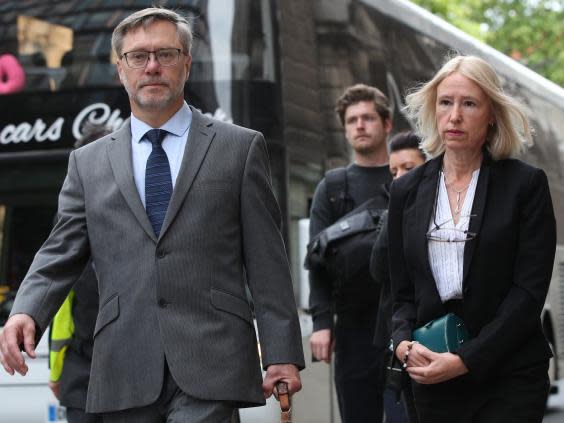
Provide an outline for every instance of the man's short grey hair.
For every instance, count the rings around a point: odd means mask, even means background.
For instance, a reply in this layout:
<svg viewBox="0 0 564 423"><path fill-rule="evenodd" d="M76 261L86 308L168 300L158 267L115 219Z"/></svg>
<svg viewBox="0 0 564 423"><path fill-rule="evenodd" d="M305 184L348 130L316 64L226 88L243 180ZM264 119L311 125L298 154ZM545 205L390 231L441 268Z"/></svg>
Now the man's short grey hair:
<svg viewBox="0 0 564 423"><path fill-rule="evenodd" d="M182 45L183 50L186 54L190 54L191 50L193 37L190 23L185 17L173 11L163 8L153 7L138 11L130 15L120 22L113 32L112 37L112 47L117 57L122 57L123 39L127 33L140 27L146 27L157 21L167 21L173 23L176 27L179 40Z"/></svg>

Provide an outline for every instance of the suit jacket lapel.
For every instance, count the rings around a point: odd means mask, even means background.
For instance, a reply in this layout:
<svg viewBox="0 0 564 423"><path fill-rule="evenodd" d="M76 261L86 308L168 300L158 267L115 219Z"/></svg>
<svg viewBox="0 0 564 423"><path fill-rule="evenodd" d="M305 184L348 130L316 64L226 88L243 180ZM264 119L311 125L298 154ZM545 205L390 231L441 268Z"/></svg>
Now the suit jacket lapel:
<svg viewBox="0 0 564 423"><path fill-rule="evenodd" d="M133 176L131 140L131 132L130 121L128 118L112 138L114 141L107 146L108 154L112 170L117 184L131 210L147 234L156 242L157 240L138 193Z"/></svg>
<svg viewBox="0 0 564 423"><path fill-rule="evenodd" d="M479 234L483 219L487 196L488 184L492 159L487 152L484 152L484 158L482 162L478 179L472 207L471 216L469 223L468 231L477 234L476 239L466 242L464 248L463 282L463 287L466 282L467 276L478 240Z"/></svg>
<svg viewBox="0 0 564 423"><path fill-rule="evenodd" d="M171 224L179 210L187 193L189 190L202 163L212 141L215 133L212 129L213 121L203 115L195 109L191 108L193 113L188 139L185 149L181 165L172 196L161 230L160 237L162 238Z"/></svg>
<svg viewBox="0 0 564 423"><path fill-rule="evenodd" d="M429 162L426 167L422 180L417 191L416 202L416 231L414 240L416 248L420 255L420 258L425 265L426 275L421 275L431 282L436 291L436 287L429 262L428 249L428 243L426 235L428 231L430 222L432 218L433 209L436 202L437 188L438 184L439 170L442 164L442 156Z"/></svg>

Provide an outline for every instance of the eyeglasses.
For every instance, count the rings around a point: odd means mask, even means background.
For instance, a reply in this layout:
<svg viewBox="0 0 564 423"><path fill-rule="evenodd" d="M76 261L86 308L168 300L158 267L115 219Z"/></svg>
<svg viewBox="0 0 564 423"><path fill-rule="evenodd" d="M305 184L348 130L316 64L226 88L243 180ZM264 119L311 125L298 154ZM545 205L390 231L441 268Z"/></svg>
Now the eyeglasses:
<svg viewBox="0 0 564 423"><path fill-rule="evenodd" d="M181 49L175 48L165 48L152 51L148 51L140 50L123 53L122 57L124 57L127 64L130 68L144 68L147 64L149 60L150 54L154 54L155 58L160 65L165 67L177 65L181 53L186 54Z"/></svg>
<svg viewBox="0 0 564 423"><path fill-rule="evenodd" d="M426 238L430 241L445 242L467 242L476 239L477 233L454 227L446 228L443 226L454 220L451 218L439 224L436 223L435 216L434 213L433 226L426 234ZM469 215L467 216L460 216L461 219L469 219L477 215Z"/></svg>
<svg viewBox="0 0 564 423"><path fill-rule="evenodd" d="M436 220L436 214L439 190L440 182L440 173L433 206L433 226L426 234L426 238L430 241L455 243L466 242L476 239L477 233L468 231L468 230L452 227L445 228L444 226L450 222L454 223L453 218L451 218L439 224ZM469 215L461 215L460 219L469 219L476 216L474 213Z"/></svg>

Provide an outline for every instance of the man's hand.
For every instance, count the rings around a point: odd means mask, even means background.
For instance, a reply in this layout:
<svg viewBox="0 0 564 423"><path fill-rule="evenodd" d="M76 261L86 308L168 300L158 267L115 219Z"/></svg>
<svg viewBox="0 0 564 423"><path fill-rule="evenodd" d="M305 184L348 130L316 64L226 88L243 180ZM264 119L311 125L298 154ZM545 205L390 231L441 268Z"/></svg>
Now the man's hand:
<svg viewBox="0 0 564 423"><path fill-rule="evenodd" d="M0 362L6 371L11 375L16 371L23 376L27 373L28 369L23 356L20 350L20 345L23 345L25 351L29 357L36 358L35 349L35 322L29 315L23 314L16 314L9 318L0 334Z"/></svg>
<svg viewBox="0 0 564 423"><path fill-rule="evenodd" d="M268 366L262 387L266 399L268 398L274 393L278 399L277 392L273 389L278 382L286 382L288 385L289 396L301 390L302 386L298 368L293 364L274 364L269 366Z"/></svg>
<svg viewBox="0 0 564 423"><path fill-rule="evenodd" d="M324 329L317 331L313 332L310 338L310 344L313 356L319 361L323 361L327 363L331 363L331 357L333 349L333 344L332 333L330 329Z"/></svg>
<svg viewBox="0 0 564 423"><path fill-rule="evenodd" d="M421 384L434 384L444 382L467 373L469 370L459 356L448 352L444 353L436 353L419 344L414 344L410 353L407 367L407 371L412 379Z"/></svg>
<svg viewBox="0 0 564 423"><path fill-rule="evenodd" d="M49 381L48 384L49 388L50 388L54 395L57 399L60 399L60 383L58 380L57 382Z"/></svg>

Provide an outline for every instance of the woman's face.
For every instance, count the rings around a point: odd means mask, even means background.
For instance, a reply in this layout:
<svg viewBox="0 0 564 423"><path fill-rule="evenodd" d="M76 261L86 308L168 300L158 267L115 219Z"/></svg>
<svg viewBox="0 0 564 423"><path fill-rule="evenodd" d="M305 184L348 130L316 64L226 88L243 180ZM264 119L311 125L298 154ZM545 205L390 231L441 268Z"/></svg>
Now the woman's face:
<svg viewBox="0 0 564 423"><path fill-rule="evenodd" d="M448 76L437 86L436 115L438 131L447 150L458 151L479 151L485 142L488 130L488 125L494 121L490 100L485 93L475 82L456 72Z"/></svg>
<svg viewBox="0 0 564 423"><path fill-rule="evenodd" d="M419 150L413 148L409 148L391 152L389 156L389 165L390 171L394 179L398 178L409 171L425 162L424 158Z"/></svg>

